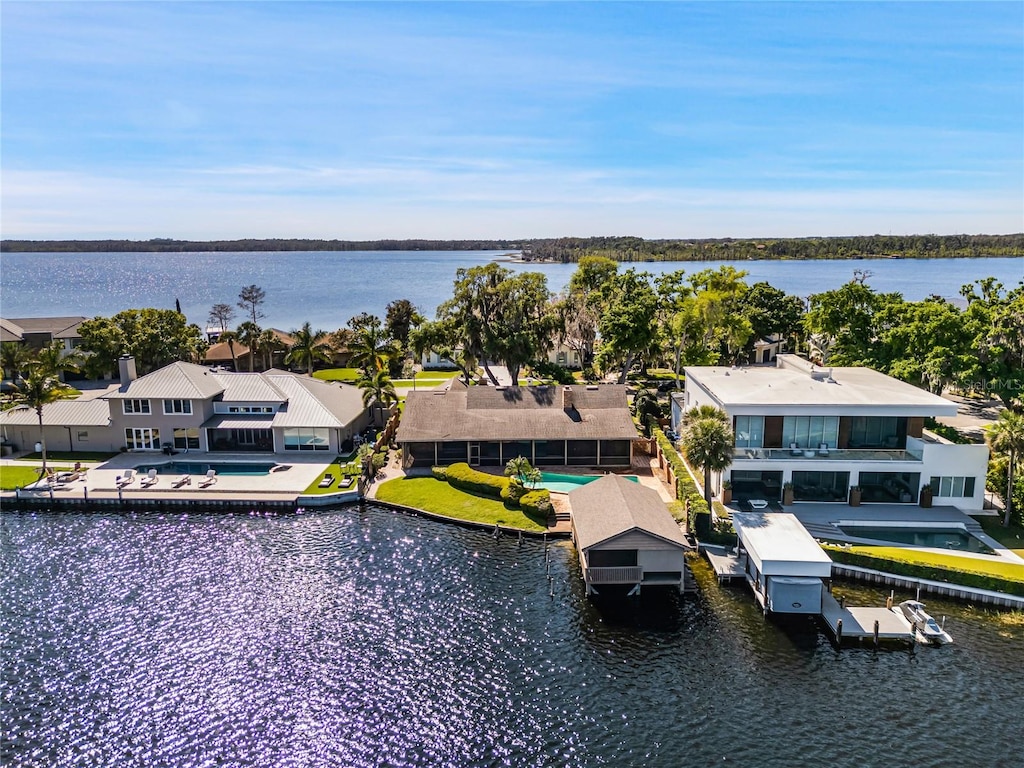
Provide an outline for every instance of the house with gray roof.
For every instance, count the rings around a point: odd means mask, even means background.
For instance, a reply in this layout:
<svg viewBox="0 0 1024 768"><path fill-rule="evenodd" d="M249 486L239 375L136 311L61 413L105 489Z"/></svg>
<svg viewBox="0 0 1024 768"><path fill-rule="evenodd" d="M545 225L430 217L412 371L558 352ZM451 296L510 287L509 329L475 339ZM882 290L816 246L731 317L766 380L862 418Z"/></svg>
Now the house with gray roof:
<svg viewBox="0 0 1024 768"><path fill-rule="evenodd" d="M346 452L353 446L353 438L369 425L369 414L356 387L325 382L280 370L252 373L227 372L178 361L139 378L132 358L120 359L120 384L95 397L57 403L44 407L44 432L48 447L72 450L115 451L182 451L286 454L292 451ZM20 445L31 444L40 438L35 410L17 407L0 415L5 439Z"/></svg>
<svg viewBox="0 0 1024 768"><path fill-rule="evenodd" d="M599 588L627 588L630 594L638 594L642 586L673 586L682 591L684 584L686 540L663 500L656 491L622 476L608 475L585 485L568 494L571 505L572 535L578 554L588 595L598 594Z"/></svg>
<svg viewBox="0 0 1024 768"><path fill-rule="evenodd" d="M629 411L625 387L617 385L500 387L470 386L456 381L435 390L409 393L396 439L402 448L405 469L466 462L473 466L503 467L510 459L523 456L535 466L629 467L632 460L633 443L639 436Z"/></svg>

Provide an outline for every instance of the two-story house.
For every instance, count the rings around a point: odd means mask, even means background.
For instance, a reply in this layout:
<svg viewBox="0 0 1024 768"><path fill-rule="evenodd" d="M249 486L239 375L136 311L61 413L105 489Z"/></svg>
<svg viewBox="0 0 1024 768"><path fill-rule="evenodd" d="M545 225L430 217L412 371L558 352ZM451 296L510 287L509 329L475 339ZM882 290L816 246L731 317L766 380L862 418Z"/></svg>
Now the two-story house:
<svg viewBox="0 0 1024 768"><path fill-rule="evenodd" d="M988 450L985 445L956 445L924 430L924 418L956 415L958 406L950 401L873 370L860 367L822 368L792 354L778 355L775 367L687 367L685 391L672 396L672 424L678 428L684 410L710 404L727 412L736 438L732 465L712 480L717 490L729 479L735 499L761 498L780 501L785 483L791 483L795 501L848 501L851 487L859 487L863 502L917 503L923 485L931 485L934 505L952 505L967 510L983 507Z"/></svg>
<svg viewBox="0 0 1024 768"><path fill-rule="evenodd" d="M369 425L369 415L358 387L325 382L277 369L259 373L226 372L179 361L138 378L132 357L119 360L121 384L97 398L58 402L44 407L43 422L47 445L52 449L102 451L183 451L286 454L295 451L347 452L352 446L354 437ZM38 420L34 409L16 408L3 413L0 420L7 441L28 446L39 439Z"/></svg>

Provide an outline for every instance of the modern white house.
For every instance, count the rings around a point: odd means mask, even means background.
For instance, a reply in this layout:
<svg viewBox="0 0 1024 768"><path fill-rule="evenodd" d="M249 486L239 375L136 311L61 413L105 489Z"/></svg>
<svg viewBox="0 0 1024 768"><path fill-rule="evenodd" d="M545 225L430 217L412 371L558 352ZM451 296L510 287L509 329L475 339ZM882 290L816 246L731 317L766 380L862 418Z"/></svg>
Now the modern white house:
<svg viewBox="0 0 1024 768"><path fill-rule="evenodd" d="M784 486L791 483L795 501L847 502L855 486L863 503L917 504L923 486L931 486L934 505L952 505L964 510L982 509L989 449L984 444L956 445L924 429L924 418L956 415L957 404L866 367L821 368L793 354L780 354L774 367L687 367L685 390L672 396L672 423L677 429L684 411L704 404L718 407L729 415L735 436L733 464L711 480L717 493L723 480L731 480L734 499L782 500Z"/></svg>
<svg viewBox="0 0 1024 768"><path fill-rule="evenodd" d="M159 452L178 451L287 454L296 451L345 452L351 448L354 436L369 426L369 415L359 388L320 381L309 377L273 369L262 373L239 373L223 371L189 363L175 362L141 377L137 376L134 359L127 357L120 359L120 385L92 396L49 404L43 408L43 435L51 450ZM32 445L40 439L36 410L20 406L0 413L4 442L22 447Z"/></svg>
<svg viewBox="0 0 1024 768"><path fill-rule="evenodd" d="M658 493L622 476L608 475L582 486L569 494L572 511L572 535L579 557L587 594L598 594L602 587L626 588L632 593L638 593L643 586L671 586L683 591L687 542Z"/></svg>
<svg viewBox="0 0 1024 768"><path fill-rule="evenodd" d="M832 561L794 516L786 513L747 512L732 515L746 578L764 612L819 615L821 611L824 581L831 578Z"/></svg>

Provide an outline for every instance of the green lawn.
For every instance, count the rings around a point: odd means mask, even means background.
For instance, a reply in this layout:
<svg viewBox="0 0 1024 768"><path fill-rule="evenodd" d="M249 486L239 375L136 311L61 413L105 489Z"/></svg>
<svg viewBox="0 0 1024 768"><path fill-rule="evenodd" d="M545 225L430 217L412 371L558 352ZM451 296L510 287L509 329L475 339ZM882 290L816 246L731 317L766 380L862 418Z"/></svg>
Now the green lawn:
<svg viewBox="0 0 1024 768"><path fill-rule="evenodd" d="M77 452L69 451L51 451L47 450L47 460L69 461L104 462L118 455L118 453L106 452L95 452L81 451ZM17 460L31 460L40 461L42 457L41 453L32 453L24 456Z"/></svg>
<svg viewBox="0 0 1024 768"><path fill-rule="evenodd" d="M986 516L973 518L981 524L984 532L1020 556L1024 558L1024 528L1014 525L1007 528L1002 526L1002 516Z"/></svg>
<svg viewBox="0 0 1024 768"><path fill-rule="evenodd" d="M355 490L354 484L346 488L339 488L338 481L343 476L359 477L360 469L360 463L358 459L347 461L340 457L324 469L303 493L303 495L320 495ZM330 487L320 489L319 484L327 473L334 475L335 481Z"/></svg>
<svg viewBox="0 0 1024 768"><path fill-rule="evenodd" d="M430 477L398 478L385 482L378 487L376 495L378 499L462 520L538 532L542 532L547 529L544 524L528 517L520 510L507 508L498 500L470 494L453 488L446 482Z"/></svg>
<svg viewBox="0 0 1024 768"><path fill-rule="evenodd" d="M313 372L313 377L325 381L337 381L351 383L356 381L359 377L361 373L359 369L355 368L333 368Z"/></svg>
<svg viewBox="0 0 1024 768"><path fill-rule="evenodd" d="M0 465L0 490L13 490L19 487L23 487L39 479L41 467L35 466ZM71 467L61 466L47 466L54 471L69 471Z"/></svg>
<svg viewBox="0 0 1024 768"><path fill-rule="evenodd" d="M919 550L894 547L856 545L844 550L851 552L907 563L951 568L962 571L976 573L1024 582L1024 565L1008 562L1000 557L972 558L964 557L953 554L924 552Z"/></svg>

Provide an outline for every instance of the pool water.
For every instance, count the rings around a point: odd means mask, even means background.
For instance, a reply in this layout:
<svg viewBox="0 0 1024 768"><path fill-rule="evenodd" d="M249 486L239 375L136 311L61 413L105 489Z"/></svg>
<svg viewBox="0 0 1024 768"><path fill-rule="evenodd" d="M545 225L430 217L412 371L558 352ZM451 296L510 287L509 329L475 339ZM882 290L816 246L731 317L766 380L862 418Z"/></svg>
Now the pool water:
<svg viewBox="0 0 1024 768"><path fill-rule="evenodd" d="M211 469L215 470L218 475L260 476L269 474L275 465L274 463L218 462L186 462L177 461L159 464L149 464L137 466L136 471L142 474L147 473L149 469L155 468L159 474L183 474L204 475Z"/></svg>
<svg viewBox="0 0 1024 768"><path fill-rule="evenodd" d="M576 475L542 472L540 486L551 491L568 493L604 476L605 475ZM634 482L639 482L638 476L633 475L624 476Z"/></svg>
<svg viewBox="0 0 1024 768"><path fill-rule="evenodd" d="M885 526L877 527L854 525L842 525L839 529L848 535L866 539L925 547L980 553L989 553L993 550L981 541L960 528L927 528L896 526Z"/></svg>

